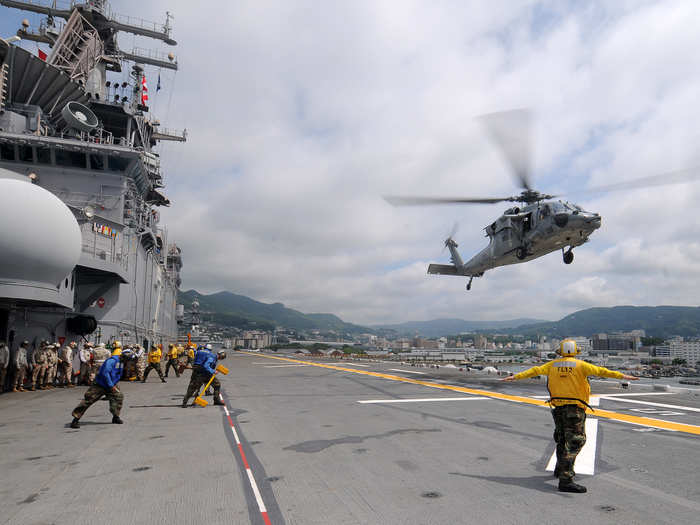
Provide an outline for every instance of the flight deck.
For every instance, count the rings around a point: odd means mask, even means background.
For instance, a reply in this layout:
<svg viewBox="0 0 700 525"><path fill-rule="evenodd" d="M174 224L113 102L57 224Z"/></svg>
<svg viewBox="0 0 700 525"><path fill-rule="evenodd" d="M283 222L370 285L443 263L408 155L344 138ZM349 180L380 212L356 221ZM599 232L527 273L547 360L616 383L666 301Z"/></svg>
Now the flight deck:
<svg viewBox="0 0 700 525"><path fill-rule="evenodd" d="M8 480L0 489L0 523L294 523L298 524L567 523L692 523L700 513L700 489L697 485L700 390L670 389L634 384L622 389L619 381L592 381L592 412L587 416L587 445L576 460L577 481L589 488L586 495L558 493L552 472L553 428L544 381L535 379L513 383L500 382L495 376L461 372L457 369L417 367L398 362L302 358L296 355L233 352L226 363L231 373L221 378L226 407L178 408L190 375L146 384L122 383L125 425L112 425L106 402L98 402L82 417L80 430L69 429L70 413L84 389L0 395L0 467Z"/></svg>

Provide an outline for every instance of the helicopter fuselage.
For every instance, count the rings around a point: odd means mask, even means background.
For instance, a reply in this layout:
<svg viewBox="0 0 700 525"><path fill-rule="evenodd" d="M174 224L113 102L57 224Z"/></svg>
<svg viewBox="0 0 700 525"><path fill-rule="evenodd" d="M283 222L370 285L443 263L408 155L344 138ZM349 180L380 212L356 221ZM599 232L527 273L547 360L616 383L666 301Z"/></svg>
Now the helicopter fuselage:
<svg viewBox="0 0 700 525"><path fill-rule="evenodd" d="M457 245L451 238L445 242L451 253L452 265L431 264L427 273L456 275L478 277L488 270L497 267L529 261L560 249L564 255L564 262L568 264L573 261L572 249L587 242L588 238L601 224L600 214L585 211L577 205L561 201L540 201L523 206L511 208L484 230L490 241L488 246L464 264L456 250Z"/></svg>

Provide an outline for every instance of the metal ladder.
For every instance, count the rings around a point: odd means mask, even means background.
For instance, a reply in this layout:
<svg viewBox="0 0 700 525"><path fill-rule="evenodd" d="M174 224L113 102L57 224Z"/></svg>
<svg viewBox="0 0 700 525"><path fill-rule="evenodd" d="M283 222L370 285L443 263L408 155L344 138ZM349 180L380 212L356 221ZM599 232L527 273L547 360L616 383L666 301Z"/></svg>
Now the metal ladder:
<svg viewBox="0 0 700 525"><path fill-rule="evenodd" d="M0 69L0 114L4 113L5 109L5 105L7 100L9 88L8 84L9 78L9 65L5 62Z"/></svg>

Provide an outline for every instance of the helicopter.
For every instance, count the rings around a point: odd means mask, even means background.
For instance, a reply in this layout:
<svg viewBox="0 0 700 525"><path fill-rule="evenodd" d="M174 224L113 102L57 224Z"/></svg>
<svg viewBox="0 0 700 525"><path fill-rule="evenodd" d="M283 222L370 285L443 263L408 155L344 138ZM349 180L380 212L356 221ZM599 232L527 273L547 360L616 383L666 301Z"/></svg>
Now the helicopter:
<svg viewBox="0 0 700 525"><path fill-rule="evenodd" d="M531 117L529 110L519 109L481 116L482 122L494 142L499 148L522 190L519 195L506 197L486 198L425 197L405 196L384 196L385 200L395 206L435 205L440 204L492 204L502 202L512 202L520 204L506 210L500 217L484 228L489 241L487 246L465 263L457 250L458 244L453 240L454 230L443 243L450 253L450 264L430 264L426 273L469 277L465 290L470 291L474 277L482 277L486 271L498 267L530 261L561 249L564 264L571 264L574 259L573 249L587 242L591 234L601 227L602 219L599 213L586 211L581 206L559 199L559 195L544 194L532 188L529 163L530 153L529 142ZM599 193L680 183L698 178L699 170L694 169L641 178L616 184L585 189L578 193Z"/></svg>

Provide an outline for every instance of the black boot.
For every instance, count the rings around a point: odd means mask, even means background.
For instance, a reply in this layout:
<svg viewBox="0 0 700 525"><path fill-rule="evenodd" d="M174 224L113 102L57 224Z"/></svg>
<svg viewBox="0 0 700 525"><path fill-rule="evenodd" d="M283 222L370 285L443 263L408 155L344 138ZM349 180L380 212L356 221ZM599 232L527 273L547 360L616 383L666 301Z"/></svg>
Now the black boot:
<svg viewBox="0 0 700 525"><path fill-rule="evenodd" d="M118 416L113 416L112 421L113 424L122 424L125 422Z"/></svg>
<svg viewBox="0 0 700 525"><path fill-rule="evenodd" d="M163 378L161 378L162 383L167 383L167 381Z"/></svg>
<svg viewBox="0 0 700 525"><path fill-rule="evenodd" d="M181 405L182 408L187 408L187 404L188 400L186 399L187 398L183 399L183 401Z"/></svg>
<svg viewBox="0 0 700 525"><path fill-rule="evenodd" d="M222 400L220 396L221 395L216 394L214 397L213 405L222 406L226 405L225 404Z"/></svg>
<svg viewBox="0 0 700 525"><path fill-rule="evenodd" d="M558 488L559 492L582 493L587 493L587 488L581 485L577 484L571 480L568 481L560 480Z"/></svg>
<svg viewBox="0 0 700 525"><path fill-rule="evenodd" d="M77 429L81 428L80 427L79 419L77 418L73 418L72 422L70 424L70 428Z"/></svg>

